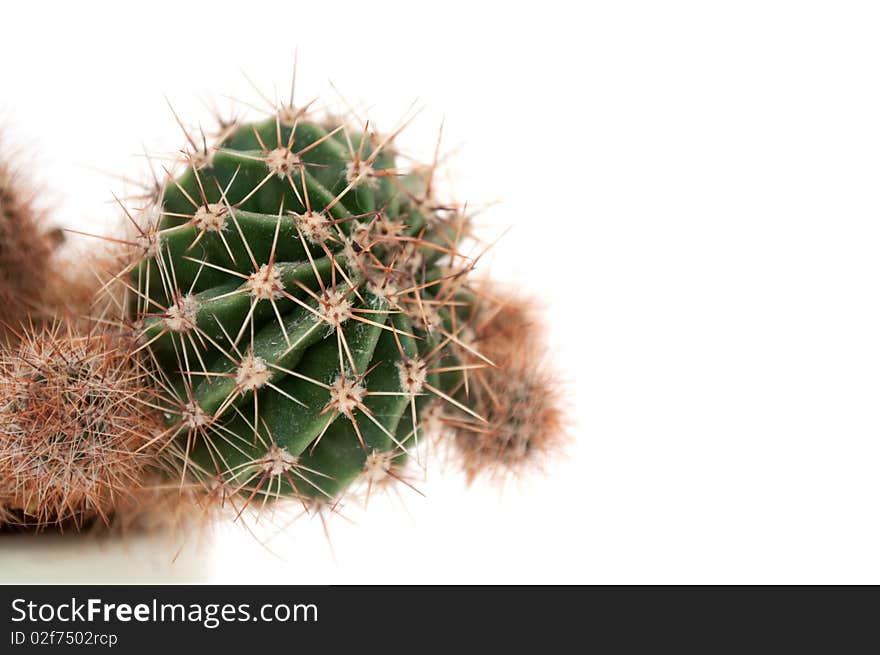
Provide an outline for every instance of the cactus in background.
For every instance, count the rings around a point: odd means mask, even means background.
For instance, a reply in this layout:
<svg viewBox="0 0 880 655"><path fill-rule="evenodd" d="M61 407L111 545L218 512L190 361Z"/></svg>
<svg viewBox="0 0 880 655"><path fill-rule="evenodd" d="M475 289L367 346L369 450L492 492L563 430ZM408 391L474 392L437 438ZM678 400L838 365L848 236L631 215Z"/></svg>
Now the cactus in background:
<svg viewBox="0 0 880 655"><path fill-rule="evenodd" d="M78 328L87 331L92 320L115 310L120 300L107 293L97 294L99 290L106 290L105 282L112 278L120 252L113 248L93 249L85 257L68 247L63 230L51 226L48 219L47 203L42 200L39 188L30 183L22 165L13 165L13 161L26 159L22 157L10 157L8 151L0 149L0 344L14 345L21 332L50 325L57 320L78 324Z"/></svg>
<svg viewBox="0 0 880 655"><path fill-rule="evenodd" d="M20 168L13 166L4 152L0 158L0 309L0 339L14 338L13 330L31 317L45 315L47 289L51 284L49 263L60 239L60 232L45 229L44 212L37 201L37 192L25 178Z"/></svg>
<svg viewBox="0 0 880 655"><path fill-rule="evenodd" d="M502 478L511 472L517 473L530 467L541 467L548 457L562 448L566 440L565 417L561 407L561 395L556 381L546 365L543 340L544 328L536 311L534 301L496 289L490 284L485 287L473 323L473 343L485 357L491 358L495 365L474 371L469 389L462 384L453 393L467 399L485 421L476 421L460 412L447 418L459 463L470 481L481 475ZM475 355L462 351L459 355L462 361L476 363Z"/></svg>

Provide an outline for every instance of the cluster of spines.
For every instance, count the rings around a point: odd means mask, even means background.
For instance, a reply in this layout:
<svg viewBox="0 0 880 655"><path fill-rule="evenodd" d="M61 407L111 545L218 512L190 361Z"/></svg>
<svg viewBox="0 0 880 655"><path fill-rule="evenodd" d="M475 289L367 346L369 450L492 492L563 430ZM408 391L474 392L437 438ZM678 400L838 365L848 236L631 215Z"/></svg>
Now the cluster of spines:
<svg viewBox="0 0 880 655"><path fill-rule="evenodd" d="M96 516L107 523L117 506L127 500L134 490L140 489L146 472L159 466L159 449L150 445L159 421L147 371L130 357L131 345L124 337L102 333L76 334L68 326L58 323L23 332L16 346L0 354L0 503L6 510L8 523L45 528L50 526L79 528Z"/></svg>

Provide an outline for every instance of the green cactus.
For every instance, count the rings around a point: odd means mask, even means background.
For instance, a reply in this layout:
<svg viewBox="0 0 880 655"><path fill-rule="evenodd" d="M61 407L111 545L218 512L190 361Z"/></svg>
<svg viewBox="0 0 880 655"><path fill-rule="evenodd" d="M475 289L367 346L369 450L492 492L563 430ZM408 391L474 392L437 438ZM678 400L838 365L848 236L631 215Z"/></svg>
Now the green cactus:
<svg viewBox="0 0 880 655"><path fill-rule="evenodd" d="M190 475L245 495L248 500L292 495L304 501L336 499L359 476L370 485L392 476L419 444L419 415L433 399L441 399L478 422L484 420L466 406L460 390L467 370L486 364L457 365L453 351L477 353L466 341L473 300L464 290L473 261L456 252L468 222L455 206L440 206L432 199L433 166L398 169L392 137L380 139L366 128L354 131L342 122L316 121L288 107L264 122L227 126L214 144L187 151L184 172L168 179L156 205L146 208L136 220L139 257L130 270L133 318L160 371L160 385L167 402L168 436Z"/></svg>

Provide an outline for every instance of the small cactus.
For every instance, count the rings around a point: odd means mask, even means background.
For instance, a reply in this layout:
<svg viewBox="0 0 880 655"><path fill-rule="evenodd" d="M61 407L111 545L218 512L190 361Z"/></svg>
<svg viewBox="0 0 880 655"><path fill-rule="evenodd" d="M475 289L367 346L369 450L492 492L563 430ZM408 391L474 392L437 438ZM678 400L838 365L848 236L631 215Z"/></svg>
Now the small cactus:
<svg viewBox="0 0 880 655"><path fill-rule="evenodd" d="M473 326L473 344L495 365L474 371L468 389L461 381L457 394L469 400L484 422L458 412L446 417L446 423L452 428L453 440L461 467L471 481L482 475L502 478L510 472L517 473L529 467L540 467L548 457L564 446L567 434L558 383L546 365L543 338L544 329L534 308L536 303L524 298L495 291L491 286L483 292L488 301L480 305ZM466 360L475 361L474 355L466 354Z"/></svg>
<svg viewBox="0 0 880 655"><path fill-rule="evenodd" d="M26 334L15 349L0 353L0 504L4 509L6 523L44 528L52 525L80 527L94 517L108 522L115 506L141 487L146 470L156 465L159 447L153 444L160 427L147 372L132 360L130 341L107 334L75 335L59 324Z"/></svg>

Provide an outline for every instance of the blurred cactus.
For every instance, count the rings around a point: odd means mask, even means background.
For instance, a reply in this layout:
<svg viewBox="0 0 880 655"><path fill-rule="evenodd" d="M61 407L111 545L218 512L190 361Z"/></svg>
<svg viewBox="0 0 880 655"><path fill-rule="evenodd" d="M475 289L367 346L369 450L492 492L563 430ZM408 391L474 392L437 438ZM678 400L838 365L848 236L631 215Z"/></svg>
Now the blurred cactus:
<svg viewBox="0 0 880 655"><path fill-rule="evenodd" d="M15 328L32 317L45 315L47 290L52 283L49 278L53 270L49 263L61 238L60 231L47 229L45 223L45 209L39 205L37 189L32 185L25 171L14 165L9 152L0 148L0 309L0 339L14 337L9 328Z"/></svg>
<svg viewBox="0 0 880 655"><path fill-rule="evenodd" d="M473 324L473 345L495 365L474 371L468 390L461 384L455 393L469 400L484 422L462 414L446 419L452 428L453 440L460 464L470 481L481 475L498 477L540 466L564 446L567 435L559 385L548 365L543 337L544 329L534 301L489 288L483 296L492 300L481 304ZM474 355L464 354L465 361L475 361Z"/></svg>

